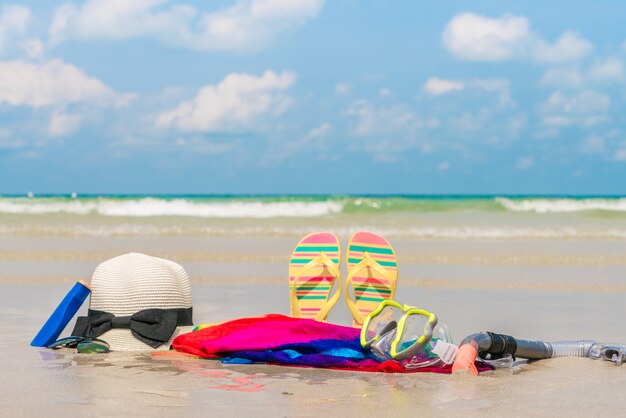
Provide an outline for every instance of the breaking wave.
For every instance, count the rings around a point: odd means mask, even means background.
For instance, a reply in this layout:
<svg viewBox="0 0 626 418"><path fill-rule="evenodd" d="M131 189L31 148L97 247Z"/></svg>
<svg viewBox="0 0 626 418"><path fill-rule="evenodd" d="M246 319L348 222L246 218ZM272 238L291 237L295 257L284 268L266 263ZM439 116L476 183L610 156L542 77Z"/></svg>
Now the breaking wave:
<svg viewBox="0 0 626 418"><path fill-rule="evenodd" d="M37 197L0 197L0 215L49 215L60 214L86 216L90 215L104 217L177 217L210 218L313 218L339 214L349 215L396 214L439 214L467 212L491 215L495 213L508 213L512 216L527 214L571 213L595 211L597 216L613 217L617 214L626 214L626 197L605 198L597 197L574 198L570 197L507 197L485 196L318 196L158 196L111 196L88 196L75 198L59 196Z"/></svg>
<svg viewBox="0 0 626 418"><path fill-rule="evenodd" d="M163 199L146 197L137 199L114 199L102 198L77 200L8 198L0 199L0 213L7 214L25 214L32 215L55 214L67 214L80 215L97 214L102 216L119 217L165 217L170 216L212 218L265 218L288 217L317 217L341 212L343 208L342 202L332 201L307 202L303 201L247 201L238 200L230 201L196 201L188 199Z"/></svg>
<svg viewBox="0 0 626 418"><path fill-rule="evenodd" d="M585 198L581 199L561 198L539 199L541 198L529 199L521 199L521 200L499 197L494 199L507 210L517 212L558 213L562 213L588 211L601 211L626 212L626 198L615 198L611 199L601 198Z"/></svg>

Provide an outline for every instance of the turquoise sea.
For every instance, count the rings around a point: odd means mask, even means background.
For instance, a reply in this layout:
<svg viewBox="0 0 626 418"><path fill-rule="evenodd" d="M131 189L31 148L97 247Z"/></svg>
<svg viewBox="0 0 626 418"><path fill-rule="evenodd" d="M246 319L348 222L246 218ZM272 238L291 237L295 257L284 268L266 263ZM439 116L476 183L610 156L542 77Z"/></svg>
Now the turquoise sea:
<svg viewBox="0 0 626 418"><path fill-rule="evenodd" d="M284 195L54 195L0 196L0 235L82 236L188 236L297 235L319 229L331 229L338 232L368 229L391 236L413 237L419 239L577 239L626 239L626 196L440 196L406 195L384 196L324 195L306 196Z"/></svg>

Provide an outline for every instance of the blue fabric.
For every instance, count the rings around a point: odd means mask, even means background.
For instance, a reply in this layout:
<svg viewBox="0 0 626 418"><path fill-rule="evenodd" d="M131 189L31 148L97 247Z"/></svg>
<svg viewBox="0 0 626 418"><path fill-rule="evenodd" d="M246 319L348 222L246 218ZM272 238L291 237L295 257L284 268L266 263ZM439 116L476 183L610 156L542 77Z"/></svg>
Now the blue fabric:
<svg viewBox="0 0 626 418"><path fill-rule="evenodd" d="M318 367L341 367L346 365L346 361L355 362L371 359L376 360L374 356L367 351L363 350L358 340L351 341L341 340L318 340L313 342L293 344L289 344L282 346L278 349L261 351L239 351L228 353L228 356L222 358L222 362L226 364L274 363L311 366Z"/></svg>

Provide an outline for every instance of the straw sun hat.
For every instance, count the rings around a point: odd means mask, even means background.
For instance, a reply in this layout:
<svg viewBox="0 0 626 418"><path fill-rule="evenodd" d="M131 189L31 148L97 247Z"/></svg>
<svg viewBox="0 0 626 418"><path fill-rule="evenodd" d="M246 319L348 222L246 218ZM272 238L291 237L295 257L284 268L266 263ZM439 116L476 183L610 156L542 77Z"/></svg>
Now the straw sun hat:
<svg viewBox="0 0 626 418"><path fill-rule="evenodd" d="M193 330L191 288L187 273L180 265L174 262L138 253L130 253L113 258L102 263L95 270L91 283L92 288L88 316L78 318L74 330L73 335L102 339L108 343L112 351L126 351L167 350L176 336Z"/></svg>

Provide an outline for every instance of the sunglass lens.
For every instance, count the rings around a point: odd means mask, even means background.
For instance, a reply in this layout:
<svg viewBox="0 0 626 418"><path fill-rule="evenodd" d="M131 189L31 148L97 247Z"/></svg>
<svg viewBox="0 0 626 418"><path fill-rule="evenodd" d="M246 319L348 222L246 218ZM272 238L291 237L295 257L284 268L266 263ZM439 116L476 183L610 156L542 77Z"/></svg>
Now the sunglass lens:
<svg viewBox="0 0 626 418"><path fill-rule="evenodd" d="M90 354L95 353L105 353L109 351L109 344L104 341L96 339L86 339L79 342L76 347L79 353L86 353Z"/></svg>
<svg viewBox="0 0 626 418"><path fill-rule="evenodd" d="M82 341L85 338L81 337L72 336L70 337L63 338L61 339L56 341L47 347L48 348L54 349L58 349L62 347L71 348L75 348L78 342Z"/></svg>

